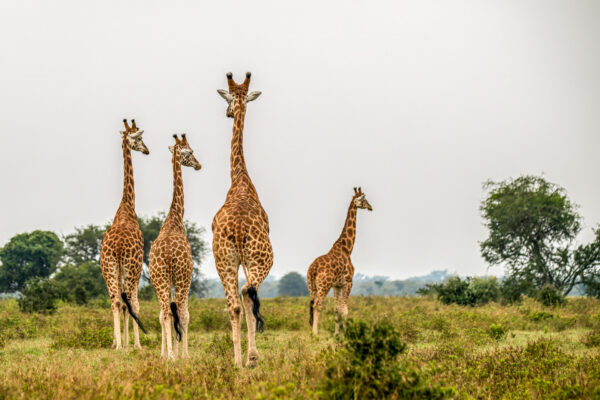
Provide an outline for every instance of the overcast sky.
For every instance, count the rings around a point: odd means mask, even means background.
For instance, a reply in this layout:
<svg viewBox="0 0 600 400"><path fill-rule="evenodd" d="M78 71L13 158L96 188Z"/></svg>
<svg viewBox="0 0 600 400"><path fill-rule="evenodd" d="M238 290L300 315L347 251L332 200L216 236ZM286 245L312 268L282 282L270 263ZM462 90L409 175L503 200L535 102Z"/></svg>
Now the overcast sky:
<svg viewBox="0 0 600 400"><path fill-rule="evenodd" d="M485 274L488 270L480 255L478 242L487 236L479 211L483 181L543 173L546 178L565 187L585 219L582 241L592 238L591 228L600 222L600 23L600 1L585 1L329 1L273 2L37 1L1 1L0 7L0 164L2 183L0 198L0 246L16 233L46 228L67 235L75 226L112 221L121 197L123 171L120 133L123 118L136 118L151 154L133 154L137 214L149 215L168 210L172 196L171 134L185 131L203 169L184 169L186 217L205 227L211 242L210 221L223 203L230 184L229 159L233 120L225 118L226 104L215 91L226 86L225 72L232 71L239 82L247 71L253 72L251 90L262 90L262 96L248 106L244 137L247 167L270 221L275 260L271 275L279 276L293 270L304 273L315 257L327 252L340 233L354 186L361 185L375 211L359 210L353 261L358 273L404 278L444 268L462 274ZM217 276L212 257L203 266L206 276Z"/></svg>

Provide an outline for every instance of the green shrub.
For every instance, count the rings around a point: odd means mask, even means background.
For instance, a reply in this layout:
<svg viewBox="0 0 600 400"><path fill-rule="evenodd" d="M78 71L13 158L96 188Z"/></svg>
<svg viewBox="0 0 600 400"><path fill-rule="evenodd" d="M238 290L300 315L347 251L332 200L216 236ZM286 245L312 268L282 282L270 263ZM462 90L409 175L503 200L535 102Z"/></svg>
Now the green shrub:
<svg viewBox="0 0 600 400"><path fill-rule="evenodd" d="M99 266L97 262L86 262L79 265L66 265L61 267L57 273L53 276L52 280L59 284L64 295L64 300L75 303L80 305L85 304L90 300L102 295L108 295L106 285Z"/></svg>
<svg viewBox="0 0 600 400"><path fill-rule="evenodd" d="M498 301L500 294L500 289L496 277L490 276L492 277L473 277L469 284L468 290L470 293L469 297L474 304L479 305L488 304L486 303Z"/></svg>
<svg viewBox="0 0 600 400"><path fill-rule="evenodd" d="M334 356L328 359L325 373L326 377L322 385L322 394L325 399L363 399L386 398L416 398L441 399L449 397L455 394L454 390L429 384L426 379L416 371L408 368L405 364L399 361L399 357L406 349L405 343L401 342L399 334L392 325L386 322L378 322L371 326L362 321L348 320L341 339L342 347Z"/></svg>
<svg viewBox="0 0 600 400"><path fill-rule="evenodd" d="M584 345L588 347L599 347L600 345L600 332L593 330L586 335L583 340Z"/></svg>
<svg viewBox="0 0 600 400"><path fill-rule="evenodd" d="M551 307L562 305L565 301L563 296L558 289L553 286L548 284L543 286L536 294L536 299L541 303L546 306L553 306Z"/></svg>
<svg viewBox="0 0 600 400"><path fill-rule="evenodd" d="M501 325L497 324L492 324L489 329L489 333L492 338L496 340L500 340L504 338L506 336L506 332L504 328Z"/></svg>
<svg viewBox="0 0 600 400"><path fill-rule="evenodd" d="M521 302L523 295L532 292L532 283L529 281L523 279L519 279L511 275L502 279L499 287L501 302L504 304L511 304Z"/></svg>
<svg viewBox="0 0 600 400"><path fill-rule="evenodd" d="M86 349L109 348L113 343L113 329L112 324L107 324L104 320L98 319L80 319L76 325L67 329L54 329L51 336L53 341L51 347L56 349L63 348L82 348Z"/></svg>
<svg viewBox="0 0 600 400"><path fill-rule="evenodd" d="M438 284L428 284L424 289L419 291L420 294L429 294L433 292L437 293L437 297L443 304L451 304L468 305L473 306L486 304L492 301L497 301L500 296L500 290L496 277L468 277L462 280L459 276L455 276L448 279L446 282Z"/></svg>
<svg viewBox="0 0 600 400"><path fill-rule="evenodd" d="M50 314L55 312L57 308L57 303L64 295L59 285L53 280L45 278L31 278L25 285L22 291L22 295L18 300L18 304L21 311L27 313L39 312L40 313Z"/></svg>
<svg viewBox="0 0 600 400"><path fill-rule="evenodd" d="M141 300L149 301L153 300L157 300L157 297L155 289L154 289L153 285L149 284L138 288L138 298Z"/></svg>
<svg viewBox="0 0 600 400"><path fill-rule="evenodd" d="M539 311L534 313L530 316L530 318L531 320L536 322L547 319L554 318L554 315L545 311Z"/></svg>

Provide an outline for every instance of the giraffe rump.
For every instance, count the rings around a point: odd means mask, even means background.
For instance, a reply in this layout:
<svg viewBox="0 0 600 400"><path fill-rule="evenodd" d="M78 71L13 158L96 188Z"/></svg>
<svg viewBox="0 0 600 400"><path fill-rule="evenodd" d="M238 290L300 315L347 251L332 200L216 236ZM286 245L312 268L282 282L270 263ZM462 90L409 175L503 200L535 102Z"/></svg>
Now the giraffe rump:
<svg viewBox="0 0 600 400"><path fill-rule="evenodd" d="M175 302L171 302L170 304L170 308L173 315L173 323L176 334L177 341L181 341L182 336L181 331L181 325L180 318L178 314L177 304Z"/></svg>
<svg viewBox="0 0 600 400"><path fill-rule="evenodd" d="M264 331L264 320L260 313L260 299L259 301L257 290L255 286L249 286L247 292L247 293L253 304L252 311L254 316L256 320L256 329L259 333Z"/></svg>
<svg viewBox="0 0 600 400"><path fill-rule="evenodd" d="M144 327L139 318L134 312L131 305L125 292L121 292L121 296L128 310L128 311L139 327L144 333L148 333Z"/></svg>

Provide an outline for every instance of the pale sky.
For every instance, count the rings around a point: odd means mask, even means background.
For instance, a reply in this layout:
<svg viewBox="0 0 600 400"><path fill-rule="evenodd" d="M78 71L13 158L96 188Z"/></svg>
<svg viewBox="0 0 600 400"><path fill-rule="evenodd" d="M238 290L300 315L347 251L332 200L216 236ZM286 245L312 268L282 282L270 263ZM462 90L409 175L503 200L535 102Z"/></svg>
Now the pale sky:
<svg viewBox="0 0 600 400"><path fill-rule="evenodd" d="M105 223L114 217L122 193L121 119L136 118L151 154L133 154L137 214L148 215L168 210L172 196L171 134L185 131L203 169L184 169L186 217L207 228L209 243L211 219L223 203L230 184L229 161L232 120L225 117L226 104L215 91L226 86L225 72L232 71L239 81L247 70L253 73L251 90L262 91L262 96L248 106L244 140L247 167L270 221L275 260L271 274L279 277L292 270L304 274L315 257L327 252L341 231L353 186L361 186L375 211L359 210L356 243L352 257L357 273L403 278L445 268L462 275L487 273L477 244L487 236L479 211L483 181L538 173L566 188L584 218L583 242L592 238L592 228L600 222L600 23L600 2L551 0L393 1L209 2L187 1L1 1L0 5L0 164L3 189L0 195L0 246L16 233L46 228L66 235L76 226ZM207 277L217 276L211 257L202 267Z"/></svg>

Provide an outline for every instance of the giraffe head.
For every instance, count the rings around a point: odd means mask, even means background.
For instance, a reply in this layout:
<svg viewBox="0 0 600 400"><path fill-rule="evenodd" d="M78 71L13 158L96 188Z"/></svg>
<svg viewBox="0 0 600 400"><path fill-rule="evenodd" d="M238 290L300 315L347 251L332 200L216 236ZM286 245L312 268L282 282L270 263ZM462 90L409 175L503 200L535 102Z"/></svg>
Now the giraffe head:
<svg viewBox="0 0 600 400"><path fill-rule="evenodd" d="M372 207L367 200L365 195L360 187L356 188L355 186L354 191L353 201L357 208L368 209L366 210L372 211Z"/></svg>
<svg viewBox="0 0 600 400"><path fill-rule="evenodd" d="M218 90L218 93L227 101L228 105L226 116L232 118L234 117L234 110L236 107L245 108L247 103L254 100L260 96L261 92L255 91L248 93L251 75L250 71L246 73L246 78L242 84L238 84L233 80L232 73L228 72L226 75L228 82L229 90Z"/></svg>
<svg viewBox="0 0 600 400"><path fill-rule="evenodd" d="M175 146L168 146L172 154L176 145L179 149L179 152L182 166L193 167L196 171L201 169L201 165L193 155L193 151L188 142L185 133L180 135L182 136L180 141L175 133L173 136L175 139Z"/></svg>
<svg viewBox="0 0 600 400"><path fill-rule="evenodd" d="M125 131L121 131L122 138L127 140L129 147L133 150L141 152L144 154L148 155L149 151L142 139L143 130L139 130L134 119L131 120L132 124L130 127L126 119L124 119L123 122L125 126Z"/></svg>

